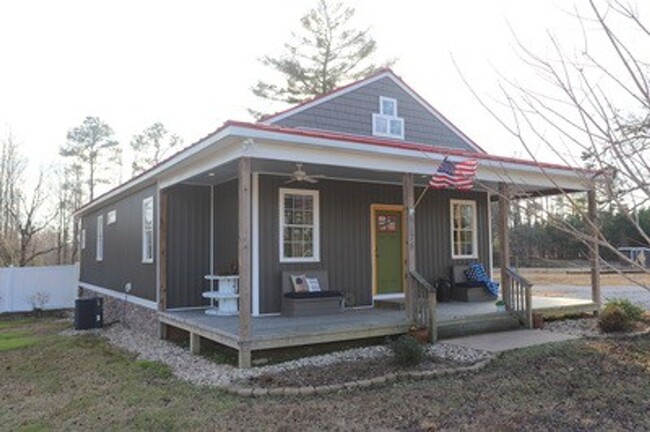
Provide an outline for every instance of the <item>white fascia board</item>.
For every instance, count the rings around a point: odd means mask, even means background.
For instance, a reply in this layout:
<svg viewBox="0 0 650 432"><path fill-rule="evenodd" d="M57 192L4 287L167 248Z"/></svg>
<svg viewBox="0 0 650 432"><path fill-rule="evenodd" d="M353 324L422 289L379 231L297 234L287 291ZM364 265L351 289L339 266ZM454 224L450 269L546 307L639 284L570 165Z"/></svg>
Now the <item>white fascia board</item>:
<svg viewBox="0 0 650 432"><path fill-rule="evenodd" d="M189 161L171 169L159 177L159 187L162 189L181 182L209 170L214 169L229 162L233 161L246 154L246 152L241 145L235 143L231 145L218 148L213 152L209 154L201 154L199 158L195 161Z"/></svg>
<svg viewBox="0 0 650 432"><path fill-rule="evenodd" d="M155 183L160 175L162 173L174 166L198 153L202 152L203 150L230 135L230 125L221 130L221 131L186 149L181 151L176 155L145 173L119 186L82 207L73 213L75 217L83 214L92 209L99 207L104 203L113 199L141 185L149 183Z"/></svg>
<svg viewBox="0 0 650 432"><path fill-rule="evenodd" d="M438 163L443 160L444 155L416 150L380 146L298 135L284 134L280 132L246 129L247 136L255 139L255 145L251 157L298 162L308 161L336 166L355 167L372 170L394 172L407 172L415 174L433 175ZM496 182L505 182L534 187L589 190L589 182L585 172L543 167L512 162L480 159L477 180Z"/></svg>
<svg viewBox="0 0 650 432"><path fill-rule="evenodd" d="M123 293L106 288L91 284L83 282L78 282L78 284L81 288L89 290L107 296L120 300L124 300L130 303L134 304L150 309L157 310L157 302L145 299L128 294Z"/></svg>

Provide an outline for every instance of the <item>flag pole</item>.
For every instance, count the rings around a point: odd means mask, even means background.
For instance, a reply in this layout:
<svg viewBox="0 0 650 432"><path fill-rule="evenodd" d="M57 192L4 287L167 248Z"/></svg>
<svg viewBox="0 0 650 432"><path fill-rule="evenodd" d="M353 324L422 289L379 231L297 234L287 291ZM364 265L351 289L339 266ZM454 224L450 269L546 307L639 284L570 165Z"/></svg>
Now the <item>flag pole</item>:
<svg viewBox="0 0 650 432"><path fill-rule="evenodd" d="M424 191L422 192L416 201L413 207L413 209L415 209L421 201L427 192L429 188L430 187L425 187Z"/></svg>

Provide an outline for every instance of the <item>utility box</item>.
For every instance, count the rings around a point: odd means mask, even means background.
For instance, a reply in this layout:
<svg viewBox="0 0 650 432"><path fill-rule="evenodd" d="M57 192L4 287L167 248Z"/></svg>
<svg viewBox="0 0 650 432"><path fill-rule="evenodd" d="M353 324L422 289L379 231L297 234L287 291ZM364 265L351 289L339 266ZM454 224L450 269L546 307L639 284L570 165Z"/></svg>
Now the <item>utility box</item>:
<svg viewBox="0 0 650 432"><path fill-rule="evenodd" d="M94 297L90 298L80 298L75 300L75 313L74 326L75 330L84 330L104 327L103 326L103 299L100 297Z"/></svg>

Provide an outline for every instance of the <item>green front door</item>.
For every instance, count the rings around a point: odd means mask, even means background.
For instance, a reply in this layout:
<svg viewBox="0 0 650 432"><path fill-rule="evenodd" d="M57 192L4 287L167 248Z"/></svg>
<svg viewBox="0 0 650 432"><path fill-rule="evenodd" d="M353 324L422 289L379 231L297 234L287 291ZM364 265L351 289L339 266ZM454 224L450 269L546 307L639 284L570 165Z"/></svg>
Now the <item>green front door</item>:
<svg viewBox="0 0 650 432"><path fill-rule="evenodd" d="M376 247L375 256L376 262L375 266L376 272L376 294L394 294L403 292L403 260L402 213L401 211L381 210L374 211L375 223L375 243Z"/></svg>

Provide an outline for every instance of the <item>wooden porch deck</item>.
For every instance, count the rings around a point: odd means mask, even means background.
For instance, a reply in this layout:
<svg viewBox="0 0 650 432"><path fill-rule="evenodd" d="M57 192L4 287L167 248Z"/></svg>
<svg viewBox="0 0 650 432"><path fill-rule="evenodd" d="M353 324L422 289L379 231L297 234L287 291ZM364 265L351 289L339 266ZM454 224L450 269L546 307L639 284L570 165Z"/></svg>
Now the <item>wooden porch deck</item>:
<svg viewBox="0 0 650 432"><path fill-rule="evenodd" d="M251 351L379 337L402 334L408 330L408 322L404 311L374 308L353 309L334 315L303 317L267 316L251 318ZM193 351L199 351L201 337L235 349L239 349L239 318L235 316L218 316L206 315L202 309L159 312L159 320L163 324L190 332ZM506 313L497 314L492 301L479 303L439 303L437 309L437 321L439 326L449 328L465 326L469 323L479 323L483 320L510 316ZM589 300L560 297L533 297L533 308L535 312L549 316L573 313L592 312L596 310L595 304Z"/></svg>

